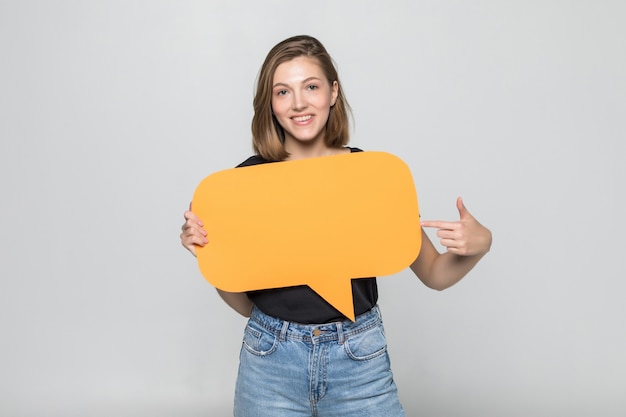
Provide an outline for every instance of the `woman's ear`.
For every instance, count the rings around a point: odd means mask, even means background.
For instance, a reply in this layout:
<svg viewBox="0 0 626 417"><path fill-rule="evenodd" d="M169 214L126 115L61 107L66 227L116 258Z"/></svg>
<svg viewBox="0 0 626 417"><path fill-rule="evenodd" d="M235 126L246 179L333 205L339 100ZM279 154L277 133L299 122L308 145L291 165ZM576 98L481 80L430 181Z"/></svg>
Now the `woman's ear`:
<svg viewBox="0 0 626 417"><path fill-rule="evenodd" d="M333 107L336 103L338 95L339 86L337 80L333 81L331 88L331 107Z"/></svg>

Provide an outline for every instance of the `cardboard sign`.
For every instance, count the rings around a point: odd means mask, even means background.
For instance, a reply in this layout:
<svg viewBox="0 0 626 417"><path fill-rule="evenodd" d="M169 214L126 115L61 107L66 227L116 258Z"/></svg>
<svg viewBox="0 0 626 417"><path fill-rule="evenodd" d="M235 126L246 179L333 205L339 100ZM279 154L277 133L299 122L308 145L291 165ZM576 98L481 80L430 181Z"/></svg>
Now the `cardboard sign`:
<svg viewBox="0 0 626 417"><path fill-rule="evenodd" d="M196 251L199 266L202 274L212 285L224 291L237 292L293 286L306 284L348 318L355 319L352 294L351 279L394 274L408 267L418 256L421 244L421 233L416 192L410 171L405 163L393 155L382 152L359 152L333 156L265 164L219 171L205 178L196 189L192 203L194 213L203 221L209 243Z"/></svg>

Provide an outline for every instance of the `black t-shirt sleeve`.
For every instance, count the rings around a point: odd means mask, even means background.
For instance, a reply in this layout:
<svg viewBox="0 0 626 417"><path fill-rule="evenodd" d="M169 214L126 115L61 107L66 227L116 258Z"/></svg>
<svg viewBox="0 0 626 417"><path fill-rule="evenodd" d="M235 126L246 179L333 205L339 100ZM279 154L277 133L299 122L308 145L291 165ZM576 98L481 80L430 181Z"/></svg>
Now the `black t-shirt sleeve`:
<svg viewBox="0 0 626 417"><path fill-rule="evenodd" d="M270 163L270 161L268 161L263 158L259 155L255 155L250 157L235 167L238 167L236 168L243 167L257 165L266 163Z"/></svg>

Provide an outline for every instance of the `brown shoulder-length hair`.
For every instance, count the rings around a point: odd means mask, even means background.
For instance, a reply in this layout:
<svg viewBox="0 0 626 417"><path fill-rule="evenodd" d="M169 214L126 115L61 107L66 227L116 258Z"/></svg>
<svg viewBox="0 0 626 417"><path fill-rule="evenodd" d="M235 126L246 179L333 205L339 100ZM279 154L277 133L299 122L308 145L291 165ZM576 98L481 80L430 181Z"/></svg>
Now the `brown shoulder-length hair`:
<svg viewBox="0 0 626 417"><path fill-rule="evenodd" d="M259 73L256 91L253 103L254 113L251 126L254 152L269 161L281 161L290 156L284 147L284 131L272 113L271 102L273 77L276 69L280 64L300 56L315 58L318 62L330 84L336 81L338 85L338 94L335 104L331 108L326 127L325 141L328 146L338 148L347 145L349 138L349 116L350 108L344 95L339 80L337 71L330 56L322 44L316 39L310 36L301 35L289 38L275 45L268 53Z"/></svg>

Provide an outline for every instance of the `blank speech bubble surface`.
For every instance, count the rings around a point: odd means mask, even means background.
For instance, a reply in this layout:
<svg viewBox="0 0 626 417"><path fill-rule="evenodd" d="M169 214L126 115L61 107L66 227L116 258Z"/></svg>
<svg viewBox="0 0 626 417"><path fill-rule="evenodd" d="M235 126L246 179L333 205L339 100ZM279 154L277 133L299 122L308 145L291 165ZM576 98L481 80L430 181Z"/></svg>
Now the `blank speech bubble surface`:
<svg viewBox="0 0 626 417"><path fill-rule="evenodd" d="M421 232L416 191L409 168L400 158L385 152L360 152L333 156L250 166L219 171L206 177L195 190L192 202L193 211L203 221L209 243L196 251L200 272L211 284L224 291L239 292L303 285L307 285L348 318L355 320L351 279L395 274L408 267L418 256L421 245Z"/></svg>

